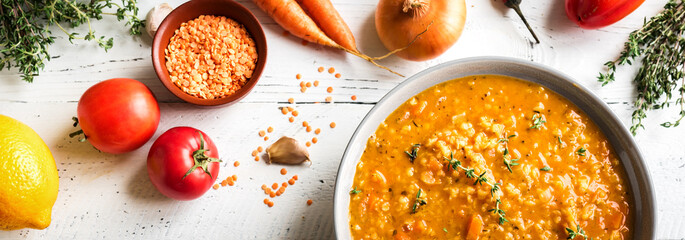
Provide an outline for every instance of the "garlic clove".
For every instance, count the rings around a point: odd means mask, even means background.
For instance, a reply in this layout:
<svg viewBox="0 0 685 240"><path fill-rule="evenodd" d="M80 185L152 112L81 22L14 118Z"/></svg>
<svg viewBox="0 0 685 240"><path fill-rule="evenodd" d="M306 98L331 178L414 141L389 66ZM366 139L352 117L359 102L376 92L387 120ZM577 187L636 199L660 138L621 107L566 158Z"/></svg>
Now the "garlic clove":
<svg viewBox="0 0 685 240"><path fill-rule="evenodd" d="M151 9L148 13L146 17L146 30L150 37L154 38L154 36L160 24L173 9L168 3L163 3L158 5Z"/></svg>
<svg viewBox="0 0 685 240"><path fill-rule="evenodd" d="M284 136L275 142L266 149L268 159L266 159L266 163L274 163L294 165L303 163L304 162L311 162L309 158L309 154L306 148L297 141L296 139Z"/></svg>

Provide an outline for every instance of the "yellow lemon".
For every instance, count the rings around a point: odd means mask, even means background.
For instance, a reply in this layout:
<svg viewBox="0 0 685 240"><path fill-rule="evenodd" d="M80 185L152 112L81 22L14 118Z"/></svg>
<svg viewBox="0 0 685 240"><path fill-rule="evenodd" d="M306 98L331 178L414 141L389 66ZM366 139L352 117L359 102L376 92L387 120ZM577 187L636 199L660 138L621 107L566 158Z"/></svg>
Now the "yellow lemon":
<svg viewBox="0 0 685 240"><path fill-rule="evenodd" d="M16 120L6 116L0 115L0 230L11 230L25 228L43 229L50 225L52 208L56 200L58 189L58 175L54 159L48 147L36 132L26 125Z"/></svg>

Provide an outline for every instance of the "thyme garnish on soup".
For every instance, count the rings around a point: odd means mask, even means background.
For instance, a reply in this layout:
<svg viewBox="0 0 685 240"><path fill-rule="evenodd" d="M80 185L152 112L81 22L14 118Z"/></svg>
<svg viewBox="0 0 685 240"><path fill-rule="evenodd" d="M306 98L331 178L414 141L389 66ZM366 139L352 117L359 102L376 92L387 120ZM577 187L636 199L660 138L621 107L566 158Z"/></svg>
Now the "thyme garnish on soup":
<svg viewBox="0 0 685 240"><path fill-rule="evenodd" d="M479 175L475 174L475 169L463 167L461 161L454 158L454 154L450 152L450 158L444 157L445 160L447 160L451 168L455 171L463 170L467 178L475 179L474 185L480 184L481 186L485 183L491 187L490 191L491 197L495 199L495 208L487 211L497 214L499 218L499 223L500 225L508 221L505 216L505 211L499 208L499 205L502 203L500 198L501 190L501 183L493 183L485 176L488 171L485 171Z"/></svg>
<svg viewBox="0 0 685 240"><path fill-rule="evenodd" d="M417 154L419 149L421 145L422 144L414 144L413 143L411 152L409 151L405 151L405 153L409 156L410 160L410 161L412 164L417 157Z"/></svg>
<svg viewBox="0 0 685 240"><path fill-rule="evenodd" d="M540 114L536 112L533 116L532 119L533 123L529 129L540 129L541 126L546 122L541 114Z"/></svg>

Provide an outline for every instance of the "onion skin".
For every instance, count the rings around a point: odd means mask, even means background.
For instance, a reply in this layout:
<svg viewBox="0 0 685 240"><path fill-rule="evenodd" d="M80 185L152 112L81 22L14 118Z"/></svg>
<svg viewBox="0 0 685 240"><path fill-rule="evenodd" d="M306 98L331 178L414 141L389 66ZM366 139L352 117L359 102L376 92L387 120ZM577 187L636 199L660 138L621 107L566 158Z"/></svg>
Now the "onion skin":
<svg viewBox="0 0 685 240"><path fill-rule="evenodd" d="M466 20L466 8L464 0L380 0L375 15L376 29L380 39L386 48L391 51L405 47L407 48L395 54L402 58L414 61L423 61L435 58L445 52L457 41L461 34ZM404 12L403 8L406 1L424 4L422 8ZM428 30L419 37L415 42L411 43L415 37L428 28Z"/></svg>

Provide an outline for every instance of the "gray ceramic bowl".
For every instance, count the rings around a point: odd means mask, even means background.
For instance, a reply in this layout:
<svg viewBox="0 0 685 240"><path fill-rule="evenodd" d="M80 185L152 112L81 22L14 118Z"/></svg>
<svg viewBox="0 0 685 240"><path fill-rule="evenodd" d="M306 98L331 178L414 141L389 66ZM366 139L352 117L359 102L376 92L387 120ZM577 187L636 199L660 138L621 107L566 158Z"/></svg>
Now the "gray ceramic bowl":
<svg viewBox="0 0 685 240"><path fill-rule="evenodd" d="M452 61L435 66L421 72L411 77L388 93L367 115L360 124L350 141L343 156L339 169L336 181L334 201L334 216L337 239L350 239L349 214L350 191L358 162L366 146L367 140L376 130L380 123L399 106L411 97L436 84L458 78L472 75L489 74L510 76L536 83L546 87L563 96L575 104L587 114L604 133L613 146L625 169L634 200L634 214L633 239L655 239L656 221L656 207L655 196L647 167L633 138L620 121L604 102L587 89L575 83L573 79L560 72L538 64L527 61L500 57L478 57Z"/></svg>

